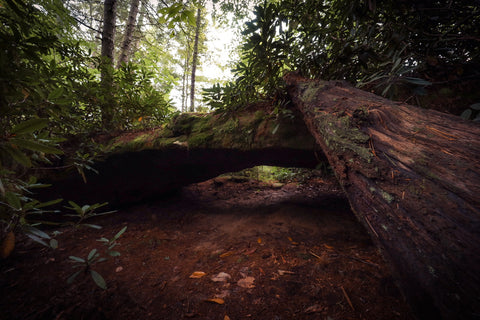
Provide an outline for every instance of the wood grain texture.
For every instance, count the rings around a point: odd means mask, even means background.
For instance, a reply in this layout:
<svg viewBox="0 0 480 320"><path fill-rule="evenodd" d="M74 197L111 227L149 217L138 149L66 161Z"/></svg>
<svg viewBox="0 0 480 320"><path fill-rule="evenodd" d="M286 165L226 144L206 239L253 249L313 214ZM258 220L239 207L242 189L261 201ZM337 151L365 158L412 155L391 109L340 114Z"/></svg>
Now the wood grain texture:
<svg viewBox="0 0 480 320"><path fill-rule="evenodd" d="M337 176L357 217L365 226L392 266L406 296L419 318L477 319L480 315L480 125L462 120L458 117L391 101L354 88L343 82L306 80L294 75L287 75L285 79L294 105L303 113L306 124L327 157Z"/></svg>

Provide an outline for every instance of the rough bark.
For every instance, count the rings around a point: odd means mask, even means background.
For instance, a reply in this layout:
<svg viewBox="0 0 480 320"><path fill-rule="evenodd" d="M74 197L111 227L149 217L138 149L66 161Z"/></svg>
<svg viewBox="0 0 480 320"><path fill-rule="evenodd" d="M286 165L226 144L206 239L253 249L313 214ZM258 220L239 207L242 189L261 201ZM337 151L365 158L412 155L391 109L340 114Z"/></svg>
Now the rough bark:
<svg viewBox="0 0 480 320"><path fill-rule="evenodd" d="M115 23L116 20L117 0L105 0L104 6L103 27L102 34L101 63L100 67L101 69L101 79L104 97L104 100L102 108L102 121L104 129L108 129L112 127L113 111L113 107L115 103L112 93L113 91L113 71L114 61L114 40L116 28Z"/></svg>
<svg viewBox="0 0 480 320"><path fill-rule="evenodd" d="M305 80L294 74L286 75L289 93L295 105L302 112L307 126L326 155L340 182L358 219L362 222L393 268L407 298L420 319L479 319L480 312L480 125L462 120L458 117L391 101L354 88L342 82L332 82Z"/></svg>
<svg viewBox="0 0 480 320"><path fill-rule="evenodd" d="M139 10L139 6L140 0L131 0L129 14L125 31L124 39L121 48L121 52L117 64L117 68L121 66L122 63L127 63L129 59L134 30L135 28L137 15Z"/></svg>
<svg viewBox="0 0 480 320"><path fill-rule="evenodd" d="M190 94L190 112L194 112L195 108L195 90L196 70L198 62L198 56L199 36L201 28L201 7L199 6L197 10L196 21L195 34L193 51L192 62L192 66Z"/></svg>

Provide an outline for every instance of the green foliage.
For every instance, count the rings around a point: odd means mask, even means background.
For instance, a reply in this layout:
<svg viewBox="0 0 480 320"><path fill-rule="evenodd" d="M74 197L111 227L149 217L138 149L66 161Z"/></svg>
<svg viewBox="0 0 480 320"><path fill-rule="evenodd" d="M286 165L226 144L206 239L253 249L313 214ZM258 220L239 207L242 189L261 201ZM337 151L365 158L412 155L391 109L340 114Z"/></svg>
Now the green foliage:
<svg viewBox="0 0 480 320"><path fill-rule="evenodd" d="M76 218L76 221L72 223L74 227L85 226L90 227L96 229L101 229L101 227L97 225L84 223L84 221L91 218L113 213L117 210L102 212L103 213L94 212L98 209L107 205L107 202L101 204L97 203L92 205L86 205L80 206L72 201L68 201L71 207L64 207L75 212L74 214L65 214L66 217L72 217Z"/></svg>
<svg viewBox="0 0 480 320"><path fill-rule="evenodd" d="M471 105L470 105L468 109L464 110L460 116L464 119L467 120L472 120L478 122L480 122L480 103L476 103Z"/></svg>
<svg viewBox="0 0 480 320"><path fill-rule="evenodd" d="M33 198L33 189L46 187L47 185L38 183L36 178L32 177L27 181L14 178L8 172L3 174L2 188L0 198L0 236L4 233L6 234L11 231L23 233L34 241L39 243L48 247L56 248L57 244L56 240L51 238L47 233L37 228L42 222L40 219L44 213L55 213L59 211L55 210L48 210L44 208L60 203L63 199L58 199L45 202L41 202Z"/></svg>
<svg viewBox="0 0 480 320"><path fill-rule="evenodd" d="M444 80L442 70L451 70L449 81L458 81L462 77L466 79L479 78L474 70L480 68L480 43L476 36L480 31L480 8L470 1L442 2L429 3L414 1L353 1L342 0L328 1L306 0L300 1L283 0L279 1L267 1L255 8L253 20L246 23L243 33L245 37L240 60L234 70L236 80L228 84L229 88L213 87L206 92L205 99L215 108L222 103L233 106L259 99L277 99L282 83L281 78L285 72L294 70L306 77L320 78L325 80L338 79L345 80L392 98L399 97L402 92L410 92L414 95L422 95L426 93L425 87L431 85L433 80Z"/></svg>
<svg viewBox="0 0 480 320"><path fill-rule="evenodd" d="M114 97L117 105L114 115L113 120L121 129L142 128L157 126L165 122L173 113L174 109L171 105L165 98L165 94L160 92L153 87L152 83L154 75L144 64L129 64L124 64L116 71L114 81L116 89Z"/></svg>
<svg viewBox="0 0 480 320"><path fill-rule="evenodd" d="M72 274L67 280L67 283L70 284L76 279L79 274L84 273L89 273L92 279L97 286L103 289L107 289L107 285L102 275L101 275L96 271L91 268L96 264L108 260L108 257L117 257L121 255L120 252L113 250L118 244L117 241L122 234L126 231L127 227L128 226L124 226L111 240L103 237L97 241L101 242L106 247L105 252L106 257L101 256L97 249L92 249L89 253L85 259L75 256L69 256L70 262L74 263L73 268L81 268L81 269Z"/></svg>
<svg viewBox="0 0 480 320"><path fill-rule="evenodd" d="M75 22L61 0L5 0L0 6L0 69L2 73L0 80L0 240L11 231L24 233L35 241L56 248L56 240L38 228L43 213L58 211L44 209L62 200L43 202L36 200L32 189L43 187L32 174L31 169L40 166L52 166L64 152L59 144L67 136L81 137L79 145L83 150L70 150L71 166L75 166L84 178L84 170L94 170L92 165L98 149L90 140L85 139L102 128L102 108L111 96L117 100L113 111L112 127L119 129L142 128L160 124L168 117L171 108L163 92L154 87L154 76L144 64L128 64L112 71L115 83L114 92L105 92L100 83L100 60L92 56L82 45L86 42L76 40L74 36ZM94 211L103 205L80 206L70 203L77 219L76 225L83 224L84 220L98 214Z"/></svg>
<svg viewBox="0 0 480 320"><path fill-rule="evenodd" d="M293 182L298 183L303 183L314 177L331 174L328 168L319 168L314 170L303 168L290 167L290 168L283 167L267 166L256 166L256 167L245 169L239 172L233 174L236 177L245 177L250 179L254 179L266 182L272 182L289 183ZM225 174L228 176L232 174Z"/></svg>

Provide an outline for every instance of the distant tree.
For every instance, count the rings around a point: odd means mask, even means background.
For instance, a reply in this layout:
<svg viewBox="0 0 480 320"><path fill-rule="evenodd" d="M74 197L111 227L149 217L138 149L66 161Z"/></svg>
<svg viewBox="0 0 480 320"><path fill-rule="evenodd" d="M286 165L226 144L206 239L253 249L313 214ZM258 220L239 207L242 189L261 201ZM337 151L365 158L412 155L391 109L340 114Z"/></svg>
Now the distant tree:
<svg viewBox="0 0 480 320"><path fill-rule="evenodd" d="M199 36L201 28L201 9L200 5L197 9L196 20L195 32L193 52L192 61L192 68L190 92L190 112L194 112L195 110L195 82L196 72L198 61L198 50Z"/></svg>
<svg viewBox="0 0 480 320"><path fill-rule="evenodd" d="M121 50L117 65L118 68L122 63L126 63L129 59L131 47L133 39L133 36L136 24L136 21L139 9L140 0L131 0L130 10L124 35L124 39L121 46Z"/></svg>

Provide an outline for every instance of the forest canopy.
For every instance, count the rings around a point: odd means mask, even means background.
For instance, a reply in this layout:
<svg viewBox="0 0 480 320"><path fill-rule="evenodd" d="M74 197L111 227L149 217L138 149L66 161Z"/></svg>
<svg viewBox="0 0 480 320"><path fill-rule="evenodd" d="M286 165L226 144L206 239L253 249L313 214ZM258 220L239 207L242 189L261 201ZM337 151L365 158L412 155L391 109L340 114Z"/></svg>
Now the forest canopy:
<svg viewBox="0 0 480 320"><path fill-rule="evenodd" d="M76 168L80 174L92 168L92 162L101 149L93 138L101 132L112 134L120 130L141 129L162 125L178 112L173 105L172 89L177 88L182 111L201 111L207 109L230 112L256 101L268 101L274 104L279 115L289 102L282 77L292 70L308 78L345 80L357 86L384 96L424 107L438 103L441 110L460 115L467 119L479 119L480 41L480 1L423 1L271 0L267 1L237 0L148 1L2 0L0 4L0 87L0 218L2 230L33 231L32 216L44 212L46 206L57 202L41 203L33 198L30 189L40 187L33 168L56 165L64 152L68 152L70 161L61 165ZM214 20L222 26L237 26L241 41L239 46L232 49L240 56L233 66L234 78L227 82L215 84L203 91L203 103L198 92L196 69L200 67L207 50L206 31Z"/></svg>

